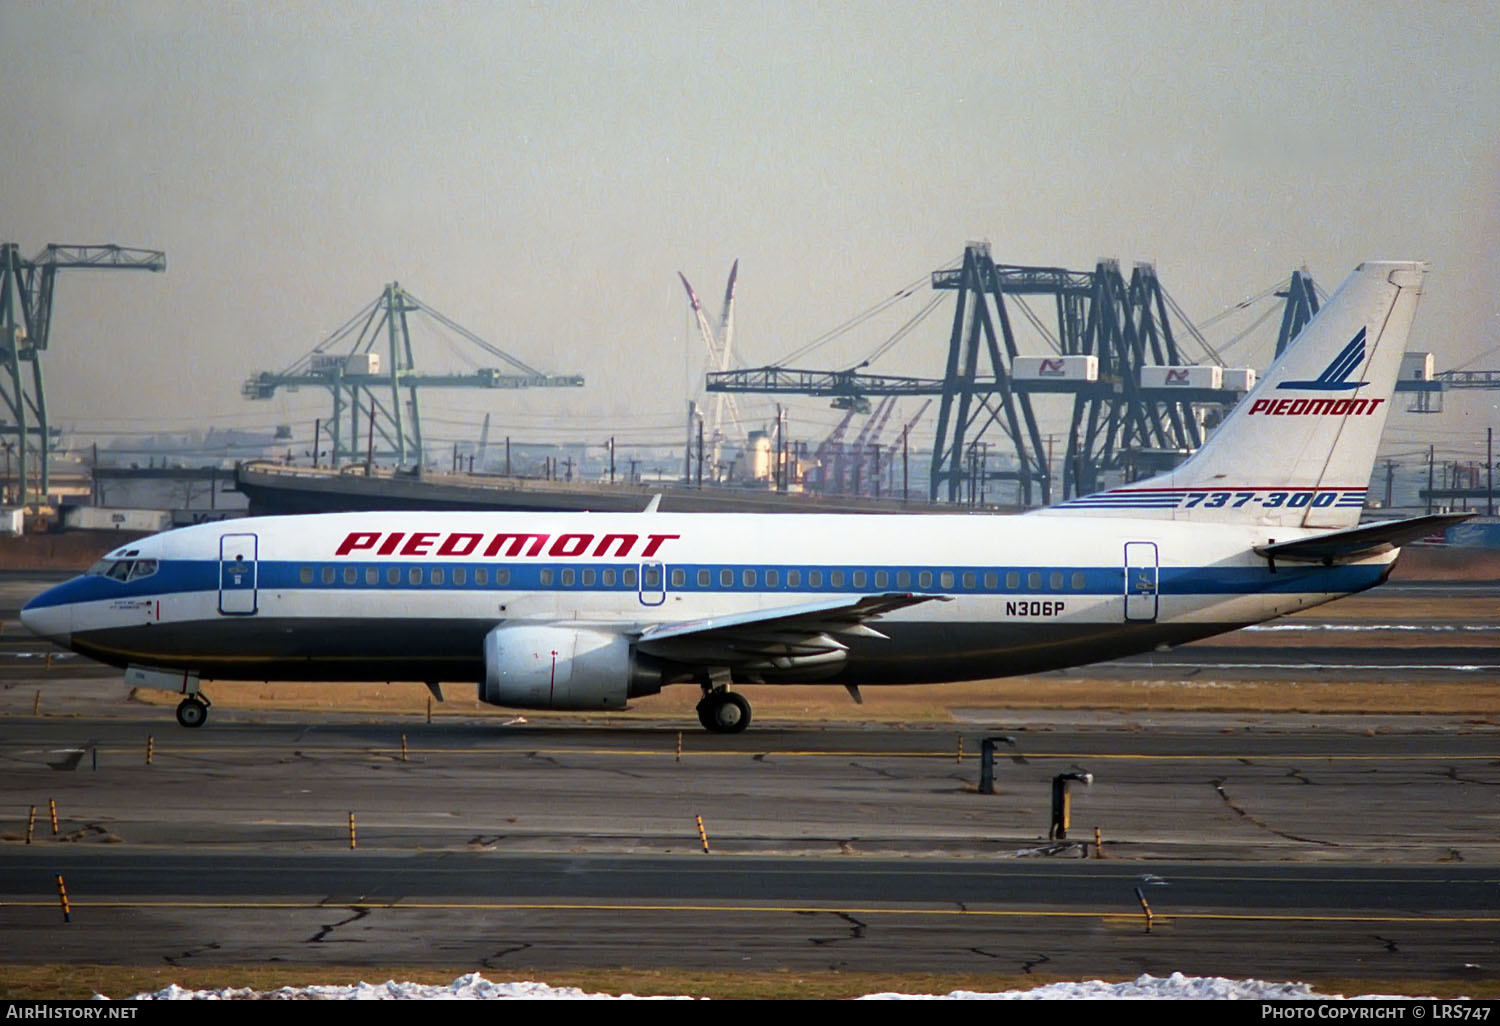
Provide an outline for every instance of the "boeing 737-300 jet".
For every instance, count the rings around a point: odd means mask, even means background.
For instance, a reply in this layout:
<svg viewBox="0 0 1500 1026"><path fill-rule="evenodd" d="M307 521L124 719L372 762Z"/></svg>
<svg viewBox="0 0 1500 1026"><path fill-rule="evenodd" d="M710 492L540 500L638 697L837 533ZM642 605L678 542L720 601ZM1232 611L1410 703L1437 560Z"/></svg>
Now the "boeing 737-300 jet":
<svg viewBox="0 0 1500 1026"><path fill-rule="evenodd" d="M485 703L521 709L612 710L675 683L700 686L699 720L712 732L742 731L752 712L737 683L823 682L849 687L979 679L1031 673L1121 657L1231 631L1375 586L1386 578L1402 544L1430 534L1454 518L1441 515L1358 526L1368 483L1427 267L1407 261L1362 264L1196 453L1174 471L1026 514L827 515L667 514L655 510L626 514L379 512L260 518L173 530L114 550L88 572L37 596L20 614L31 631L84 655L123 668L132 682L182 691L178 722L195 728L207 719L202 680L472 683Z"/></svg>

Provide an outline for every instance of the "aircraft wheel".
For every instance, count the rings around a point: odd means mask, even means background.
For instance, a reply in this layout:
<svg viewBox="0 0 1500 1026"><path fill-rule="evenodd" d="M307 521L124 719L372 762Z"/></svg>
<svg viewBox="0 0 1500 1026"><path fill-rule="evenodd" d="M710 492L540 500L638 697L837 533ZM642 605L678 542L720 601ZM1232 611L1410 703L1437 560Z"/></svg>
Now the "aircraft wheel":
<svg viewBox="0 0 1500 1026"><path fill-rule="evenodd" d="M178 704L176 711L176 719L182 727L189 728L201 727L206 720L208 709L206 704L196 698L187 698Z"/></svg>
<svg viewBox="0 0 1500 1026"><path fill-rule="evenodd" d="M725 734L738 733L747 728L751 720L751 708L747 700L740 694L726 690L721 690L708 693L698 707L700 722L709 732Z"/></svg>

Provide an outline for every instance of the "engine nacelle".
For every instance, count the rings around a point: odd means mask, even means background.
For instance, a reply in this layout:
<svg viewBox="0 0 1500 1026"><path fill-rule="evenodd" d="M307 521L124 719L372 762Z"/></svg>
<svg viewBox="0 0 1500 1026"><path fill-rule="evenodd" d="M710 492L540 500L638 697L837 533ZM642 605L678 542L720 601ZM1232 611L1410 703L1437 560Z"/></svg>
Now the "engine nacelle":
<svg viewBox="0 0 1500 1026"><path fill-rule="evenodd" d="M484 644L485 679L479 684L478 699L489 704L517 708L563 710L611 710L624 708L628 698L657 693L661 685L660 674L640 664L629 639L615 632L552 626L500 626L487 633Z"/></svg>

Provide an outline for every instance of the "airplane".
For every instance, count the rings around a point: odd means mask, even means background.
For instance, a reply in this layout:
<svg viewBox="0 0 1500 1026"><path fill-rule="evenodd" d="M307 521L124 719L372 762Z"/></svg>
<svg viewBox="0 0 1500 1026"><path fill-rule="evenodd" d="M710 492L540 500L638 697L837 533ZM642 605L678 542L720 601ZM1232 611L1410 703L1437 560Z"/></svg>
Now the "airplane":
<svg viewBox="0 0 1500 1026"><path fill-rule="evenodd" d="M424 682L440 699L442 683L474 683L484 703L518 709L615 710L676 683L700 687L699 720L708 731L733 734L749 726L752 708L735 685L822 682L846 687L857 702L863 685L945 682L1035 673L1122 657L1232 631L1376 586L1388 577L1400 547L1468 516L1439 514L1359 526L1368 483L1427 266L1416 262L1363 263L1194 455L1170 472L1023 514L673 514L657 511L659 496L637 513L368 512L258 518L185 527L121 546L85 573L35 597L20 613L30 631L83 655L124 669L129 682L181 691L178 723L199 728L208 716L202 680Z"/></svg>

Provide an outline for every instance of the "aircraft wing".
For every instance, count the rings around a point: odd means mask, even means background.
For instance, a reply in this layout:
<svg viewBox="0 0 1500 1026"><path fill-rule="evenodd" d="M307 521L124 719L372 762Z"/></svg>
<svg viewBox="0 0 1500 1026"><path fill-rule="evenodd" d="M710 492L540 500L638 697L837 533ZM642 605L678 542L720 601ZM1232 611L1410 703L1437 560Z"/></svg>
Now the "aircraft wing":
<svg viewBox="0 0 1500 1026"><path fill-rule="evenodd" d="M1433 534L1477 515L1473 513L1443 513L1392 521L1378 522L1307 538L1255 547L1255 551L1273 561L1278 559L1320 562L1330 565L1388 552L1405 544Z"/></svg>
<svg viewBox="0 0 1500 1026"><path fill-rule="evenodd" d="M932 600L945 600L943 596L890 593L867 595L855 599L841 598L653 626L639 634L636 649L652 655L681 662L732 667L748 672L836 668L844 659L849 647L839 640L839 636L883 639L887 636L866 625L866 621L895 610Z"/></svg>

